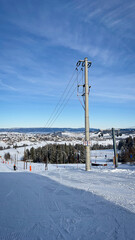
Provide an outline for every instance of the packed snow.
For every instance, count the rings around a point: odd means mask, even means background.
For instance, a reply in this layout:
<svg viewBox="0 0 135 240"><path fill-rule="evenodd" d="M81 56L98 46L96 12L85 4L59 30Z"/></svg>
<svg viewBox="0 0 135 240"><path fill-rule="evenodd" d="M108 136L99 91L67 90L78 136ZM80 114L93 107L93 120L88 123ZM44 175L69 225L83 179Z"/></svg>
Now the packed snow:
<svg viewBox="0 0 135 240"><path fill-rule="evenodd" d="M83 143L84 134L80 133L72 133L64 132L63 137L57 136L47 135L48 141L44 140L44 136L40 134L36 135L15 133L1 133L0 146L6 148L10 143L10 148L1 150L0 155L0 240L54 240L59 239L70 240L83 240L87 239L94 240L135 240L135 165L125 164L120 164L115 170L112 159L114 154L112 150L91 150L91 163L106 163L106 166L91 167L90 171L86 173L84 164L59 164L48 165L48 170L45 170L45 164L39 163L28 162L26 166L22 160L24 154L24 150L33 147L41 147L49 143L70 144ZM109 134L104 134L104 138L98 137L97 133L91 133L91 144L101 144L103 145L112 144L112 140ZM11 156L11 160L5 162L4 154L9 152ZM15 172L13 168L15 162L18 169ZM14 148L14 144L21 147Z"/></svg>
<svg viewBox="0 0 135 240"><path fill-rule="evenodd" d="M79 239L108 240L118 239L122 240L129 239L133 240L135 235L135 166L125 165L119 165L118 169L114 169L113 162L108 162L107 167L92 167L91 171L85 172L85 165L81 164L53 165L49 164L45 172L45 164L37 163L28 163L27 167L24 171L24 163L18 160L17 167L17 171L13 170L14 161L5 163L1 157L0 168L0 187L1 191L0 196L0 239L36 239ZM97 156L96 161L107 161L104 157L105 153L105 149L104 151L97 151L93 152L93 157ZM109 149L108 154L113 154ZM30 173L30 164L32 170Z"/></svg>

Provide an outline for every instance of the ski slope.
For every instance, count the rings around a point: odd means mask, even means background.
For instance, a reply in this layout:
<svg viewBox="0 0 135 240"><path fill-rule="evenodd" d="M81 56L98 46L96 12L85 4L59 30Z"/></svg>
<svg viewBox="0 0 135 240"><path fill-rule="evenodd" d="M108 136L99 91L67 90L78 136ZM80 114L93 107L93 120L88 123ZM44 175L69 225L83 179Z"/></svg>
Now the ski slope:
<svg viewBox="0 0 135 240"><path fill-rule="evenodd" d="M86 172L83 165L48 165L48 171L45 171L45 164L32 164L32 172L29 172L29 165L27 170L23 170L23 162L18 162L18 171L13 171L13 163L6 164L1 162L0 169L0 240L19 240L26 239L30 240L57 239L63 239L67 240L71 239L86 240L84 239L97 240L127 240L135 240L135 167L127 165L120 165L118 169L114 169L112 163L106 167L92 167L91 172Z"/></svg>

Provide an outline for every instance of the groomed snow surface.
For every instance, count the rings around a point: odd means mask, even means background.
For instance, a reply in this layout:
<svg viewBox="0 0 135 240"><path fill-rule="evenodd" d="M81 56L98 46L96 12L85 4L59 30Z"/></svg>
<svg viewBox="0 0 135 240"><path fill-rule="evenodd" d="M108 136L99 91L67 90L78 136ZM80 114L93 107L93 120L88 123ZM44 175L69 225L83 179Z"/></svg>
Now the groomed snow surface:
<svg viewBox="0 0 135 240"><path fill-rule="evenodd" d="M0 240L45 240L43 239L51 240L61 239L70 240L83 240L87 239L94 240L135 240L135 167L128 165L119 165L118 169L114 169L113 164L109 162L107 167L92 167L91 171L85 172L85 165L70 164L72 165L48 165L48 170L45 171L45 164L31 164L32 172L29 171L29 162L25 171L23 162L19 161L17 171L13 171L13 162L6 163L0 162ZM96 152L95 159L101 161L99 152Z"/></svg>

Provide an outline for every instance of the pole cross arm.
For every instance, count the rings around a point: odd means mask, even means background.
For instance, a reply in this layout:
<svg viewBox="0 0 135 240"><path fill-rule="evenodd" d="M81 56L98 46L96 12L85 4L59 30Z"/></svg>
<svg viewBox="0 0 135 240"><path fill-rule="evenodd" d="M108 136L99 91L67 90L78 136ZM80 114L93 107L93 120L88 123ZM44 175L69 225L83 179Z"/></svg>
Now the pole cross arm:
<svg viewBox="0 0 135 240"><path fill-rule="evenodd" d="M82 62L82 67L85 67L85 60L79 60L76 65L78 68ZM91 66L92 62L91 61L87 61L88 65L87 67L89 68Z"/></svg>

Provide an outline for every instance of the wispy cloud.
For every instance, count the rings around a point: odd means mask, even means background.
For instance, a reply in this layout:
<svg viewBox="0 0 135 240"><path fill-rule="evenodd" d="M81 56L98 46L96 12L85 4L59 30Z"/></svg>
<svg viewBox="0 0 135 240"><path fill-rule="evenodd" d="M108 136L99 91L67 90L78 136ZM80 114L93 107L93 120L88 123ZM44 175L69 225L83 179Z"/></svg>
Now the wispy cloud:
<svg viewBox="0 0 135 240"><path fill-rule="evenodd" d="M16 91L17 91L17 89L7 84L3 83L3 82L0 78L0 88L5 90Z"/></svg>
<svg viewBox="0 0 135 240"><path fill-rule="evenodd" d="M34 109L37 102L37 108L44 103L45 107L50 110L50 105L57 101L70 77L77 60L86 56L92 61L92 66L89 73L90 84L92 85L90 99L96 103L97 108L95 111L109 105L117 104L121 108L122 104L128 108L132 107L134 113L135 91L135 76L134 72L135 66L135 49L134 45L135 33L134 23L135 19L134 11L135 5L133 0L127 2L122 0L106 1L108 0L98 0L92 1L86 0L50 1L40 1L26 0L20 1L0 0L0 15L2 22L0 26L0 43L1 47L0 62L0 97L6 101L10 101L15 102L14 109L20 103L27 108L27 101ZM11 100L7 100L9 95Z"/></svg>
<svg viewBox="0 0 135 240"><path fill-rule="evenodd" d="M61 12L58 11L58 7L54 12L54 17L48 9L43 7L43 9L39 8L37 9L37 13L33 12L33 15L29 13L29 6L25 9L21 7L16 5L17 11L16 17L12 16L11 19L9 15L9 21L17 25L26 31L42 37L50 39L50 44L63 46L83 53L83 54L87 54L93 58L98 57L104 63L110 63L112 64L115 57L114 49L112 50L109 44L103 44L104 39L103 36L106 33L104 29L102 32L103 26L100 26L100 20L98 23L99 27L97 28L94 22L91 22L86 26L81 16L79 19L79 12L76 12L75 18L73 15L67 15L66 8L63 13L61 17ZM73 12L75 8L83 12L83 7L86 12L86 18L91 19L96 16L100 16L104 11L99 8L95 9L98 5L98 1L93 4L89 4L87 0L83 3L77 1L76 6L73 5ZM27 18L20 17L26 14ZM17 13L18 15L18 19L16 22ZM27 14L25 12L27 8ZM64 16L64 12L65 14L65 19ZM104 22L106 21L102 19ZM116 19L115 22L116 25Z"/></svg>
<svg viewBox="0 0 135 240"><path fill-rule="evenodd" d="M106 92L102 93L93 93L92 95L96 97L100 97L106 99L115 99L119 101L119 103L122 99L122 103L124 100L124 102L131 101L135 101L135 95L125 94L120 94L122 93L118 94L113 93L115 94L111 93L113 92L104 93Z"/></svg>
<svg viewBox="0 0 135 240"><path fill-rule="evenodd" d="M101 1L97 0L93 2L87 0L83 1L83 2L79 0L74 2L70 1L66 4L61 4L51 11L49 4L43 4L40 8L40 4L36 6L37 8L37 12L33 7L32 1L26 2L20 8L20 4L16 4L16 11L15 15L9 13L9 21L17 25L26 31L30 32L38 36L50 39L50 43L59 45L85 53L90 54L93 58L97 57L105 63L113 63L112 59L116 58L117 54L117 59L121 57L121 52L124 52L124 49L120 48L118 53L119 44L128 45L122 38L127 34L127 27L129 28L133 27L133 23L135 19L135 17L133 14L135 9L135 5L133 1L128 2L118 1L109 2L105 0ZM12 5L10 6L10 12L14 13ZM25 14L25 18L23 17Z"/></svg>

